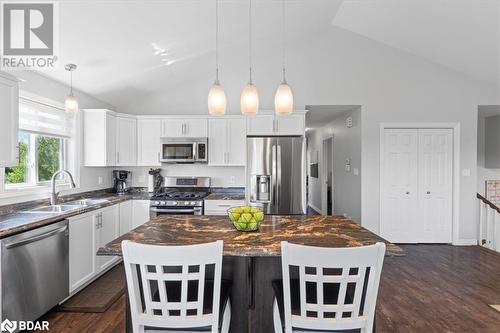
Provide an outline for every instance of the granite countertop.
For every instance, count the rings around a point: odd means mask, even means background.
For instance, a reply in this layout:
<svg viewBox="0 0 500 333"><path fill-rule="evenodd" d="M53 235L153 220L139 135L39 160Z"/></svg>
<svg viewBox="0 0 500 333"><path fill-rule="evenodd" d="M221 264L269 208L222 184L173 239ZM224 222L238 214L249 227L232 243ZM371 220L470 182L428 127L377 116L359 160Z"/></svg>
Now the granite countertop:
<svg viewBox="0 0 500 333"><path fill-rule="evenodd" d="M78 209L56 214L52 213L29 213L23 212L35 208L49 205L48 199L40 200L0 207L2 214L0 214L0 238L4 238L8 236L63 220L69 217L81 214L116 204L128 200L149 200L151 194L144 192L131 192L123 195L119 195L102 190L100 191L87 192L79 194L64 196L59 199L59 204L63 204L71 201L85 199L106 199L107 201L94 205L84 206Z"/></svg>
<svg viewBox="0 0 500 333"><path fill-rule="evenodd" d="M185 245L196 244L220 240L224 240L224 256L280 256L280 242L284 240L299 244L328 247L354 247L368 245L384 241L387 245L386 255L393 256L400 256L405 254L400 247L388 242L357 224L343 217L337 216L307 216L303 215L287 216L266 216L258 232L240 232L235 229L227 217L215 216L162 215L133 230L119 238L107 244L98 250L98 255L121 255L121 241L126 240L132 240L140 243L160 245Z"/></svg>
<svg viewBox="0 0 500 333"><path fill-rule="evenodd" d="M203 199L206 200L245 200L245 195L243 194L220 193L212 193Z"/></svg>

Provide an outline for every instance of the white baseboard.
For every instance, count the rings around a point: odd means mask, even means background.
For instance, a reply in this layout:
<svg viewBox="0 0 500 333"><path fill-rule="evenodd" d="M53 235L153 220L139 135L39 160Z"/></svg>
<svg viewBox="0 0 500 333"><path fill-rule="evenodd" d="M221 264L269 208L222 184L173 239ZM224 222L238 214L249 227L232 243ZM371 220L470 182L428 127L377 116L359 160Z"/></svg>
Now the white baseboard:
<svg viewBox="0 0 500 333"><path fill-rule="evenodd" d="M458 241L453 243L453 245L458 246L468 246L477 245L477 240L475 239L459 239Z"/></svg>
<svg viewBox="0 0 500 333"><path fill-rule="evenodd" d="M309 202L308 205L310 207L314 210L319 214L323 214L322 213L321 209L318 208L314 205Z"/></svg>

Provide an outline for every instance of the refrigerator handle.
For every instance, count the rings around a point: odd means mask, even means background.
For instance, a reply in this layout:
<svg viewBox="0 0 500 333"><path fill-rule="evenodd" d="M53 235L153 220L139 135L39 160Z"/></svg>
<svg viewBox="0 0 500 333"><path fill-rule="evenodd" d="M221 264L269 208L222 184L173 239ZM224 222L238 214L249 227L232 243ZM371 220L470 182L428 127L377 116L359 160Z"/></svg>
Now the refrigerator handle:
<svg viewBox="0 0 500 333"><path fill-rule="evenodd" d="M271 173L272 171L271 180L271 202L275 205L276 205L276 201L277 195L276 191L277 179L276 180L277 174L277 152L276 145L272 145L272 168Z"/></svg>
<svg viewBox="0 0 500 333"><path fill-rule="evenodd" d="M277 190L276 205L278 206L280 205L281 197L281 146L279 145L277 145L277 158L276 169L277 173L276 186Z"/></svg>

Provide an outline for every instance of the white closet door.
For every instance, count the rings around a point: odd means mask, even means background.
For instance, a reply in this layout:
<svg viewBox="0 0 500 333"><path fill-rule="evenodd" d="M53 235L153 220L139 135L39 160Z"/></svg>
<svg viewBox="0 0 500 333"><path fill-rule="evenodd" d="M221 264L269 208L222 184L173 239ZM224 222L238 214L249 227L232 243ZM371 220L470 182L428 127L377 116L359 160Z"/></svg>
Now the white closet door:
<svg viewBox="0 0 500 333"><path fill-rule="evenodd" d="M452 160L453 152L453 133L451 129L419 129L418 158L418 173L419 221L421 225L419 229L418 238L418 242L427 243L450 243L452 240L452 182L453 164Z"/></svg>
<svg viewBox="0 0 500 333"><path fill-rule="evenodd" d="M384 142L382 185L381 197L382 202L381 207L381 236L392 242L398 242L407 243L416 242L415 234L418 230L418 186L417 153L418 129L386 129L384 132Z"/></svg>

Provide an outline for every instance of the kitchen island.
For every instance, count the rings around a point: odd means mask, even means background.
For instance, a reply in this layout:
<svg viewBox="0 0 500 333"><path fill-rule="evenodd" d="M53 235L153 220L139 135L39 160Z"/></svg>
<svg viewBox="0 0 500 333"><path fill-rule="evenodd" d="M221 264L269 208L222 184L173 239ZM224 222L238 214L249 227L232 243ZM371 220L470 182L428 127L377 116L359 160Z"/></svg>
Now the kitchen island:
<svg viewBox="0 0 500 333"><path fill-rule="evenodd" d="M281 278L280 242L285 240L298 244L327 247L354 247L368 245L383 241L387 244L386 256L400 256L404 254L400 247L388 242L357 224L343 217L335 216L306 216L302 215L286 216L266 216L258 231L249 233L236 231L226 216L201 216L163 215L152 220L104 246L98 250L98 255L121 255L121 241L130 240L146 244L163 245L188 245L223 240L224 244L223 278L232 280L233 286L231 295L232 307L231 332L273 332L272 305L274 295L271 284L272 280Z"/></svg>

